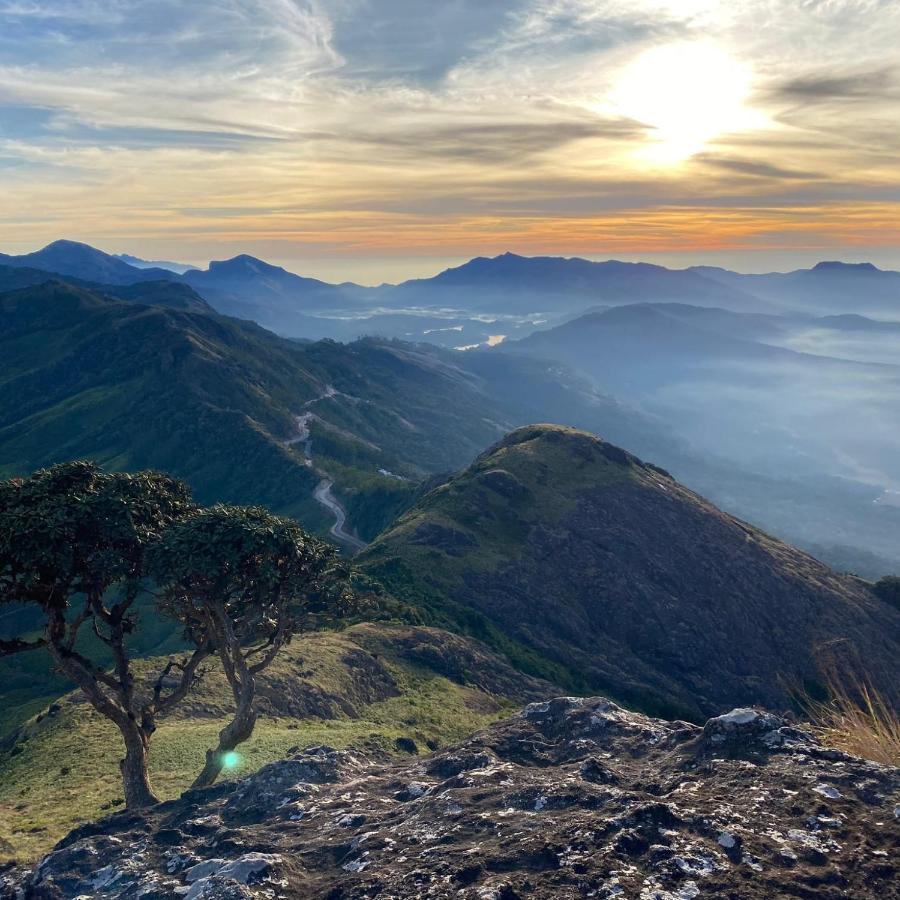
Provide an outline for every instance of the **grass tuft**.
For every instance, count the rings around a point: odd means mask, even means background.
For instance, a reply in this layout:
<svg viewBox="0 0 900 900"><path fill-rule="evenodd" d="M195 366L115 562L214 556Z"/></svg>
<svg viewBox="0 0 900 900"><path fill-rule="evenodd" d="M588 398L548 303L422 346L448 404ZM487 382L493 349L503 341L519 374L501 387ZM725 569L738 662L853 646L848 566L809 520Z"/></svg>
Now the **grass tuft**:
<svg viewBox="0 0 900 900"><path fill-rule="evenodd" d="M825 680L830 699L823 701L806 699L805 706L814 732L825 742L854 755L887 765L900 766L900 716L879 692L865 681L843 679L834 672L830 672Z"/></svg>

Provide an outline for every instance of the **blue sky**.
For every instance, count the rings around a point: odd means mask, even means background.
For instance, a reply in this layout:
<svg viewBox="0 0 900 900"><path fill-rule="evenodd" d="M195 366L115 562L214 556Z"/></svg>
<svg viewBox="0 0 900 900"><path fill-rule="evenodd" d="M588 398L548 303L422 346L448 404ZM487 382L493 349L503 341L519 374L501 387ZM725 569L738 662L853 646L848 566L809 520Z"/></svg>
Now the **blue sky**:
<svg viewBox="0 0 900 900"><path fill-rule="evenodd" d="M506 2L383 0L157 0L0 0L0 249L26 251L61 236L85 240L111 250L199 262L245 250L322 277L378 280L428 272L469 255L507 250L655 259L679 264L713 260L756 270L834 256L900 266L900 84L896 48L900 27L900 3L890 0L510 0Z"/></svg>

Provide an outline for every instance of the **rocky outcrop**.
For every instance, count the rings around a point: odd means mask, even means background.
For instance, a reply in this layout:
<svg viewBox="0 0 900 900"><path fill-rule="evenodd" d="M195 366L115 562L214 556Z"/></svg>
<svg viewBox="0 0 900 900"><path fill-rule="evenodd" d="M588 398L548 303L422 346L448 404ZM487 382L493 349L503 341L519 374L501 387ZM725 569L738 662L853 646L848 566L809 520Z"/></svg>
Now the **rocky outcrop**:
<svg viewBox="0 0 900 900"><path fill-rule="evenodd" d="M808 733L769 713L740 708L699 726L649 718L626 711L604 699L562 698L533 704L452 749L404 763L378 761L353 752L314 747L266 767L244 781L189 794L142 815L123 814L75 831L30 873L7 874L2 897L49 898L95 897L122 900L277 898L465 898L471 900L596 897L641 900L692 900L696 898L897 898L900 850L900 772L824 747Z"/></svg>

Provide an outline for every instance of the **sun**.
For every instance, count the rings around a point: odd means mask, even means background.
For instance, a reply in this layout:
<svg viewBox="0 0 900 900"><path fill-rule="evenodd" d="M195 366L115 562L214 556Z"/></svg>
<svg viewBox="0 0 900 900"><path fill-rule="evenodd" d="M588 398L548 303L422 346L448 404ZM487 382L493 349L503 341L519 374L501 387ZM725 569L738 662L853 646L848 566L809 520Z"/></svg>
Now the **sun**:
<svg viewBox="0 0 900 900"><path fill-rule="evenodd" d="M644 52L625 68L613 90L611 98L614 108L621 114L648 127L649 143L641 147L640 154L659 163L676 164L699 152L716 136L745 127L751 116L744 104L751 88L751 73L748 67L717 46L703 42L681 42L654 47Z"/></svg>

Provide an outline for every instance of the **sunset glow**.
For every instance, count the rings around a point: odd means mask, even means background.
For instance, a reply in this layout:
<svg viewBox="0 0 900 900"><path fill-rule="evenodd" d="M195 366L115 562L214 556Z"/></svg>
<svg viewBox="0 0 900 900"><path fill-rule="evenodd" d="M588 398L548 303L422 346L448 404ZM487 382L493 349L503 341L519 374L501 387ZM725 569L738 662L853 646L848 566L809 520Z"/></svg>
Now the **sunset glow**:
<svg viewBox="0 0 900 900"><path fill-rule="evenodd" d="M136 252L198 264L246 251L311 275L371 282L429 273L472 255L504 251L654 258L686 264L719 259L756 271L779 263L769 248L800 252L804 262L834 256L900 266L896 35L900 30L900 5L884 0L840 0L830 3L621 0L516 0L510 4L454 3L445 10L396 0L299 0L142 4L132 0L80 0L56 5L0 0L0 242L6 252L24 252L64 235L116 252Z"/></svg>

